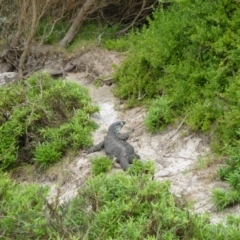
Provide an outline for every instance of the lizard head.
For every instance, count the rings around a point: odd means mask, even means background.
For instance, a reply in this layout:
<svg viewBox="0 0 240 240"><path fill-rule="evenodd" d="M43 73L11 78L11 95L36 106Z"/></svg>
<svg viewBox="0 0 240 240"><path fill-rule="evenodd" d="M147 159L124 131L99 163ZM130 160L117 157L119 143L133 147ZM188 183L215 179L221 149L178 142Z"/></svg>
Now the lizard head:
<svg viewBox="0 0 240 240"><path fill-rule="evenodd" d="M112 134L116 135L120 132L121 128L125 125L126 121L116 121L118 122L113 122L115 123L111 124L108 130L108 135Z"/></svg>

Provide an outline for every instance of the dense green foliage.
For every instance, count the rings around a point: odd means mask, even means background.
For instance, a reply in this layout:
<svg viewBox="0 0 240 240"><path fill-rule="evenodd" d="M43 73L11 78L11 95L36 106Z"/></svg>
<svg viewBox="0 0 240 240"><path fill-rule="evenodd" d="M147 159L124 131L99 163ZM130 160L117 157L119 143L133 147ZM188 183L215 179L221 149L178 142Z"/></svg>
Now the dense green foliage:
<svg viewBox="0 0 240 240"><path fill-rule="evenodd" d="M47 220L44 213L43 208L47 191L47 188L42 188L34 184L25 185L12 182L7 176L7 175L0 172L0 238L3 239L36 239L40 239L47 235Z"/></svg>
<svg viewBox="0 0 240 240"><path fill-rule="evenodd" d="M99 175L99 174L108 172L112 169L113 163L112 159L111 159L106 156L96 156L91 159L92 165L92 171L93 175Z"/></svg>
<svg viewBox="0 0 240 240"><path fill-rule="evenodd" d="M42 167L46 167L51 163L58 161L67 150L76 150L82 147L86 147L91 145L92 141L90 132L96 128L96 124L91 120L90 115L99 109L95 106L91 105L91 101L87 90L75 83L67 82L60 80L54 80L46 74L37 74L22 82L10 84L0 88L0 137L1 141L0 146L0 168L6 168L19 163L26 162L38 162Z"/></svg>
<svg viewBox="0 0 240 240"><path fill-rule="evenodd" d="M239 218L229 217L227 226L209 224L209 220L207 216L199 216L190 212L187 207L182 201L171 194L169 190L170 182L160 182L152 180L152 172L153 166L150 162L141 165L142 172L139 171L139 161L135 161L133 165L130 173L121 171L117 173L105 175L101 174L91 178L87 182L85 186L81 187L76 198L66 204L60 205L58 201L48 204L44 201L46 194L46 188L41 188L35 185L29 185L17 184L10 181L6 174L0 173L0 216L0 227L1 237L8 239L90 239L130 239L135 240L146 239L151 240L156 239L187 240L191 239L200 240L210 240L215 239L222 240L239 239Z"/></svg>
<svg viewBox="0 0 240 240"><path fill-rule="evenodd" d="M219 169L219 175L222 180L226 180L230 185L232 190L228 191L221 189L215 189L213 192L213 199L217 206L219 210L220 210L228 206L230 206L240 202L240 153L239 149L240 145L239 139L237 142L237 146L234 147L230 146L226 146L225 149L227 149L228 157L227 161L226 162L227 165Z"/></svg>
<svg viewBox="0 0 240 240"><path fill-rule="evenodd" d="M132 37L133 44L130 50L130 55L117 73L116 76L118 86L117 95L122 98L135 99L135 101L142 96L146 98L153 98L164 95L164 98L171 102L172 118L177 115L189 113L187 120L188 124L194 129L200 129L206 131L210 130L213 122L218 119L219 125L229 121L230 116L236 109L230 109L226 112L226 106L235 106L238 98L234 92L237 88L239 83L238 66L240 63L238 59L238 31L240 10L239 9L239 4L234 1L219 0L214 2L210 1L194 0L188 0L173 4L166 10L160 8L155 12L153 21L149 19L149 27L142 30L142 32ZM224 137L229 140L229 135L236 134L234 129L232 132L224 133Z"/></svg>
<svg viewBox="0 0 240 240"><path fill-rule="evenodd" d="M157 97L157 98L153 100L147 116L145 120L145 124L152 133L156 132L157 130L162 129L167 126L167 124L171 123L173 119L173 114L171 106L171 101L170 103L169 99L162 97Z"/></svg>
<svg viewBox="0 0 240 240"><path fill-rule="evenodd" d="M172 195L169 191L169 182L162 182L152 181L150 175L135 175L127 176L124 172L110 176L100 175L90 180L84 189L79 192L79 196L73 201L70 210L65 218L76 223L80 228L76 228L76 234L79 229L90 239L95 239L100 237L102 239L210 239L226 239L237 238L239 233L237 228L229 227L224 229L220 226L209 225L209 221L207 217L201 217L190 213L187 208ZM74 216L72 214L77 211L74 209L86 209L82 213Z"/></svg>
<svg viewBox="0 0 240 240"><path fill-rule="evenodd" d="M128 40L129 48L129 56L116 73L115 78L117 83L116 94L119 98L127 99L130 106L137 104L143 100L148 104L149 109L145 124L151 132L155 132L172 122L177 118L186 118L185 122L194 130L200 130L211 134L212 144L213 149L223 155L231 156L227 162L228 167L220 170L220 176L231 184L233 191L232 197L228 196L229 204L240 201L240 192L237 198L235 192L239 192L240 180L240 156L239 152L240 142L240 107L239 103L240 93L239 89L240 85L240 52L239 48L240 38L240 2L233 0L218 0L214 1L196 0L184 0L174 2L166 8L162 7L156 9L153 19L149 19L148 27L144 27L141 32L131 35ZM148 99L153 99L152 103ZM118 43L115 42L117 48Z"/></svg>

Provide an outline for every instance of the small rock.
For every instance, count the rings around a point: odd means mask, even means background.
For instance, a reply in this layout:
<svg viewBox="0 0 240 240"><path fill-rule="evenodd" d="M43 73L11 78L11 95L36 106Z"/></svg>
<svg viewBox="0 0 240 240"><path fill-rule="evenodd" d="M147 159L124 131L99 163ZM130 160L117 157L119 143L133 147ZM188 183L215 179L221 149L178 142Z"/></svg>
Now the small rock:
<svg viewBox="0 0 240 240"><path fill-rule="evenodd" d="M0 86L3 86L8 83L13 82L18 80L18 74L15 72L3 72L5 73L0 73Z"/></svg>

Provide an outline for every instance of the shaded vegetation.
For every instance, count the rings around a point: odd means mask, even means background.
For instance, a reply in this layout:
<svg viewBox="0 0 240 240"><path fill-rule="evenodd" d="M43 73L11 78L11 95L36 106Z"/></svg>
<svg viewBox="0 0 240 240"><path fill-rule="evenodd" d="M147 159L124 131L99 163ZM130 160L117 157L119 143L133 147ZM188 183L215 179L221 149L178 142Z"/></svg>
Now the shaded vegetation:
<svg viewBox="0 0 240 240"><path fill-rule="evenodd" d="M239 71L240 65L239 35L240 13L240 1L230 0L205 1L201 0L185 0L183 1L176 1L166 8L162 7L156 9L153 18L149 20L148 27L144 27L141 31L130 35L127 41L130 54L115 75L117 86L115 90L116 96L128 100L129 106L133 106L143 102L147 103L149 109L145 124L152 133L158 131L176 119L187 117L185 121L194 131L201 131L211 134L211 144L213 149L224 156L228 156L227 167L220 170L220 176L231 184L234 194L230 194L229 198L224 206L240 201L240 193L236 198L235 193L239 192L240 180L240 165L239 142L240 114L239 97L240 75ZM112 41L112 46L123 45L121 41Z"/></svg>
<svg viewBox="0 0 240 240"><path fill-rule="evenodd" d="M67 46L67 50L71 52L82 51L82 50L87 48L90 46L101 46L105 45L105 42L107 42L114 37L118 29L118 25L110 26L103 22L90 21L86 21L81 28L81 31L77 33L72 43Z"/></svg>
<svg viewBox="0 0 240 240"><path fill-rule="evenodd" d="M43 40L45 44L53 44L58 42L62 38L63 38L66 33L69 26L69 23L67 23L63 21L58 21L53 28L52 23L54 22L53 20L50 16L40 21L37 27L36 32L36 39L41 40Z"/></svg>
<svg viewBox="0 0 240 240"><path fill-rule="evenodd" d="M91 133L97 126L89 116L99 109L92 105L87 90L75 83L67 82L60 80L54 80L46 74L36 74L27 80L17 83L10 84L0 88L0 136L1 140L0 147L0 168L7 168L21 163L38 162L42 167L46 167L51 163L58 161L67 151L71 150L75 151L81 148L92 145Z"/></svg>

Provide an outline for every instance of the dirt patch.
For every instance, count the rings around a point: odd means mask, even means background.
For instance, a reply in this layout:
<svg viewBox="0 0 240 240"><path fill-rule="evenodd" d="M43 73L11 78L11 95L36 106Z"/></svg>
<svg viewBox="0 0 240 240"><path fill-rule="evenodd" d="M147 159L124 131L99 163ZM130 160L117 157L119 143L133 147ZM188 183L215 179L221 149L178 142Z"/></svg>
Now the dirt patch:
<svg viewBox="0 0 240 240"><path fill-rule="evenodd" d="M218 167L219 161L212 159L208 163L208 159L212 157L209 146L209 140L207 136L190 132L188 128L182 126L178 128L180 123L173 126L169 126L164 132L153 135L146 130L143 124L146 113L145 109L141 107L134 108L129 110L124 110L123 104L117 99L112 94L113 85L109 86L105 84L99 87L94 86L94 76L99 77L112 77L112 65L119 65L124 56L116 52L98 49L94 49L81 55L77 61L82 67L78 69L76 73L68 73L67 80L78 82L88 88L94 102L98 104L100 108L99 114L95 114L91 117L98 123L99 127L93 135L94 144L101 142L106 134L109 125L115 121L124 119L127 123L123 130L134 129L135 130L128 141L133 145L136 151L141 157L142 161L151 160L155 161L156 165L156 172L154 177L156 181L162 181L169 180L171 183L171 191L175 194L191 202L193 211L199 213L209 213L212 222L215 223L225 219L226 215L232 213L236 213L240 211L240 207L236 206L225 210L221 212L217 212L211 200L211 190L217 187L228 188L226 184L217 180L216 173ZM60 202L64 202L74 197L79 189L91 173L90 170L90 158L95 155L104 155L103 151L87 155L81 152L74 160L66 159L52 167L44 174L38 175L35 180L51 187L49 197L49 201L59 198ZM115 166L121 171L118 165Z"/></svg>

